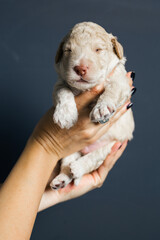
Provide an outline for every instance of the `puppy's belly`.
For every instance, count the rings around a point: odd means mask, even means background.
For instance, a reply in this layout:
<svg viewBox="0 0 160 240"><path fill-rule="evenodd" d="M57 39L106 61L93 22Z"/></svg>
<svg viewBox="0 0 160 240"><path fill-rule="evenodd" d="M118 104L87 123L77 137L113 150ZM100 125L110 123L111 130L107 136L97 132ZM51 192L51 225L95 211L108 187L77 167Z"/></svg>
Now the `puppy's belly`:
<svg viewBox="0 0 160 240"><path fill-rule="evenodd" d="M134 126L134 122L133 115L131 109L130 109L114 124L112 126L105 135L104 135L98 140L94 143L86 147L80 151L83 155L87 154L100 148L106 145L107 145L114 140L123 142L125 140L131 140L133 137L132 132L133 134Z"/></svg>
<svg viewBox="0 0 160 240"><path fill-rule="evenodd" d="M105 135L101 137L101 140L108 140L109 142L115 140L122 142L126 140L131 140L133 137L133 133L135 125L134 122L133 114L131 109L130 109L120 117L117 122L114 123L110 128Z"/></svg>
<svg viewBox="0 0 160 240"><path fill-rule="evenodd" d="M92 144L87 146L80 151L82 154L83 155L87 154L100 148L110 143L108 142L110 141L103 139L104 140L101 139L99 140L98 140Z"/></svg>

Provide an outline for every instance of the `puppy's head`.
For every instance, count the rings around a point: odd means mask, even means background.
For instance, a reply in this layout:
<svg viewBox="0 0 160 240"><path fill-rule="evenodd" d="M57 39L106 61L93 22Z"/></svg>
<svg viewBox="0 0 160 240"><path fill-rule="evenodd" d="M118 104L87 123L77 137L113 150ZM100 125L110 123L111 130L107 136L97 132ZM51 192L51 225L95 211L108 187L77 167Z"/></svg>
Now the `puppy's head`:
<svg viewBox="0 0 160 240"><path fill-rule="evenodd" d="M75 25L72 30L68 33L62 41L58 49L55 59L55 64L56 70L60 77L64 80L70 85L80 90L86 90L104 81L109 73L114 67L123 57L123 48L117 40L112 34L108 34L102 27L94 23L90 22L84 22Z"/></svg>

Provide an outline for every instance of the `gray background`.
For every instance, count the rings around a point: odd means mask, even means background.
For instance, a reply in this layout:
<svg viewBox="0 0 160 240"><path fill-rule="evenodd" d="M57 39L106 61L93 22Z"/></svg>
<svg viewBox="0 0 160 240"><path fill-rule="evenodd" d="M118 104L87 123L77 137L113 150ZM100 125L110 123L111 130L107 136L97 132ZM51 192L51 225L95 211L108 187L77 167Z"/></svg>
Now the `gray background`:
<svg viewBox="0 0 160 240"><path fill-rule="evenodd" d="M1 158L0 177L1 183L5 179L22 150L33 128L42 115L52 105L52 89L57 77L53 66L55 53L61 39L75 23L83 21L93 21L105 27L107 31L117 35L125 50L125 54L128 60L126 65L128 70L136 71L135 85L138 90L133 99L134 105L133 109L136 123L136 128L134 140L130 142L124 154L109 175L102 188L93 191L78 199L57 205L43 212L38 215L31 239L62 240L84 239L135 240L160 239L160 169L159 146L159 90L160 86L159 77L159 58L160 54L159 47L160 30L159 26L160 18L160 0L154 0L79 0L75 1L71 0L66 1L56 0L0 0L0 62L1 104L0 108L1 114L0 122L1 146Z"/></svg>

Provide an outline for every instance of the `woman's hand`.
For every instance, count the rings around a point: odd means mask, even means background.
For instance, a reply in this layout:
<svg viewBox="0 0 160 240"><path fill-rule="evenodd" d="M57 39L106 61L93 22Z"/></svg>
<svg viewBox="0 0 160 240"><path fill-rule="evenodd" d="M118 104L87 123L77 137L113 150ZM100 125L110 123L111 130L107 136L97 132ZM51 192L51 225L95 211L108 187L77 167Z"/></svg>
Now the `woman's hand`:
<svg viewBox="0 0 160 240"><path fill-rule="evenodd" d="M72 199L80 196L96 188L97 188L101 187L105 180L109 172L120 157L124 151L127 145L127 141L126 141L121 144L120 142L115 143L110 154L107 157L101 166L96 170L91 173L84 175L81 180L78 186L75 186L73 182L69 184L64 188L57 190L53 190L48 186L45 191L42 197L39 208L39 212L58 203ZM58 173L58 169L55 169L54 174L55 175L59 174Z"/></svg>
<svg viewBox="0 0 160 240"><path fill-rule="evenodd" d="M111 152L103 163L98 169L91 173L83 176L78 186L76 186L72 183L62 189L56 190L52 190L48 185L43 195L40 203L39 210L40 211L56 204L82 195L89 191L102 185L109 172L122 154L125 149L127 145L127 140L122 144L118 141L112 148ZM88 111L86 117L86 124L91 128L88 128L83 125L84 130L80 134L86 134L87 138L84 139L89 144L93 143L97 138L104 134L117 119L123 114L127 111L127 107L129 103L129 100L121 108L117 110L116 114L111 118L108 124L101 125L97 123L97 127L95 131L96 135L95 137L92 131L95 126L95 124L92 128L92 123L87 121L88 117ZM77 106L81 115L81 110L85 106L92 101L92 91L86 94L84 93L76 97ZM48 182L49 183L59 172L59 163L54 170ZM133 82L131 76L131 72L127 73L131 89L133 88L132 85ZM93 90L93 98L94 96L94 92ZM95 148L96 150L96 145Z"/></svg>
<svg viewBox="0 0 160 240"><path fill-rule="evenodd" d="M64 188L57 190L52 190L48 185L42 197L39 208L39 212L58 203L80 196L93 189L101 186L105 180L109 172L122 154L125 149L127 145L127 141L126 141L122 144L119 142L115 143L115 144L112 148L112 150L103 163L98 169L93 172L83 176L78 186L76 186L72 183L71 183ZM96 126L100 127L96 133L96 135L100 136L104 134L115 121L123 114L127 111L127 107L129 103L130 102L128 102L123 105L110 120L108 124L101 125L99 124ZM83 97L88 97L90 101L90 96L83 94L76 98L77 105L79 109L83 109L84 108L80 106L82 106L86 103L86 99ZM49 183L59 172L59 165L58 163L52 174L48 182ZM131 72L127 73L127 74L129 81L129 83L132 90L132 85ZM91 134L91 138L88 134L88 141L92 142L94 137ZM92 128L88 130L92 132ZM96 145L95 148L96 150Z"/></svg>
<svg viewBox="0 0 160 240"><path fill-rule="evenodd" d="M53 116L54 108L52 107L44 116L40 121L36 127L31 138L32 140L36 140L43 148L47 153L57 155L58 159L60 159L82 149L86 146L93 143L105 133L106 133L113 123L123 114L127 111L127 106L130 102L130 100L127 101L125 105L118 109L115 115L111 118L109 122L105 124L94 123L90 121L89 116L90 110L88 106L92 101L102 93L104 89L103 85L98 85L89 91L87 91L75 97L76 102L79 115L77 123L72 128L68 129L62 129L57 125L53 121ZM132 81L129 77L130 85L132 85ZM130 74L128 72L128 77Z"/></svg>
<svg viewBox="0 0 160 240"><path fill-rule="evenodd" d="M109 128L127 109L128 102L116 112L107 124L95 124L90 121L88 105L95 97L103 91L103 85L98 89L96 87L89 92L84 93L76 97L76 101L79 114L79 118L77 124L69 130L61 129L54 123L52 118L53 114L53 108L50 109L39 122L18 160L7 178L0 189L0 231L3 239L29 239L33 227L40 201L42 198L42 203L46 203L45 208L53 204L49 204L50 198L45 196L44 192L49 178L59 159L79 150L83 148L87 145L91 144L104 134ZM54 198L54 204L81 195L97 186L97 183L99 186L118 157L115 153L115 158L106 161L106 165L102 165L98 170L91 174L84 176L78 188L68 186L62 191L69 191L67 192L62 192L56 191L55 194L51 193ZM125 142L121 150L125 147ZM116 153L121 155L121 152Z"/></svg>

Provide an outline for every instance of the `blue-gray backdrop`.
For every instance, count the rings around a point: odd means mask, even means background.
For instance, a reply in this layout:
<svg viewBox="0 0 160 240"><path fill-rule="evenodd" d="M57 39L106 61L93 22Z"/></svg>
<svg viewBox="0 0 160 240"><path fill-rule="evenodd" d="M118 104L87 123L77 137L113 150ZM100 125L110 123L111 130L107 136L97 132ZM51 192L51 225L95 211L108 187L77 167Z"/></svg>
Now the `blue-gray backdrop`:
<svg viewBox="0 0 160 240"><path fill-rule="evenodd" d="M128 60L126 65L128 70L136 70L135 86L139 89L133 98L136 127L134 140L130 142L125 152L109 175L102 188L93 191L80 198L57 205L39 214L32 235L31 240L54 240L92 239L127 240L160 240L160 168L159 145L159 102L160 98L159 65L160 50L159 46L160 32L160 0L55 0L0 0L0 75L1 93L0 110L1 158L0 177L1 183L5 179L22 150L35 125L42 115L52 105L52 89L57 77L53 66L55 53L61 39L75 23L83 21L93 21L105 27L107 31L117 35L125 50L125 54Z"/></svg>

